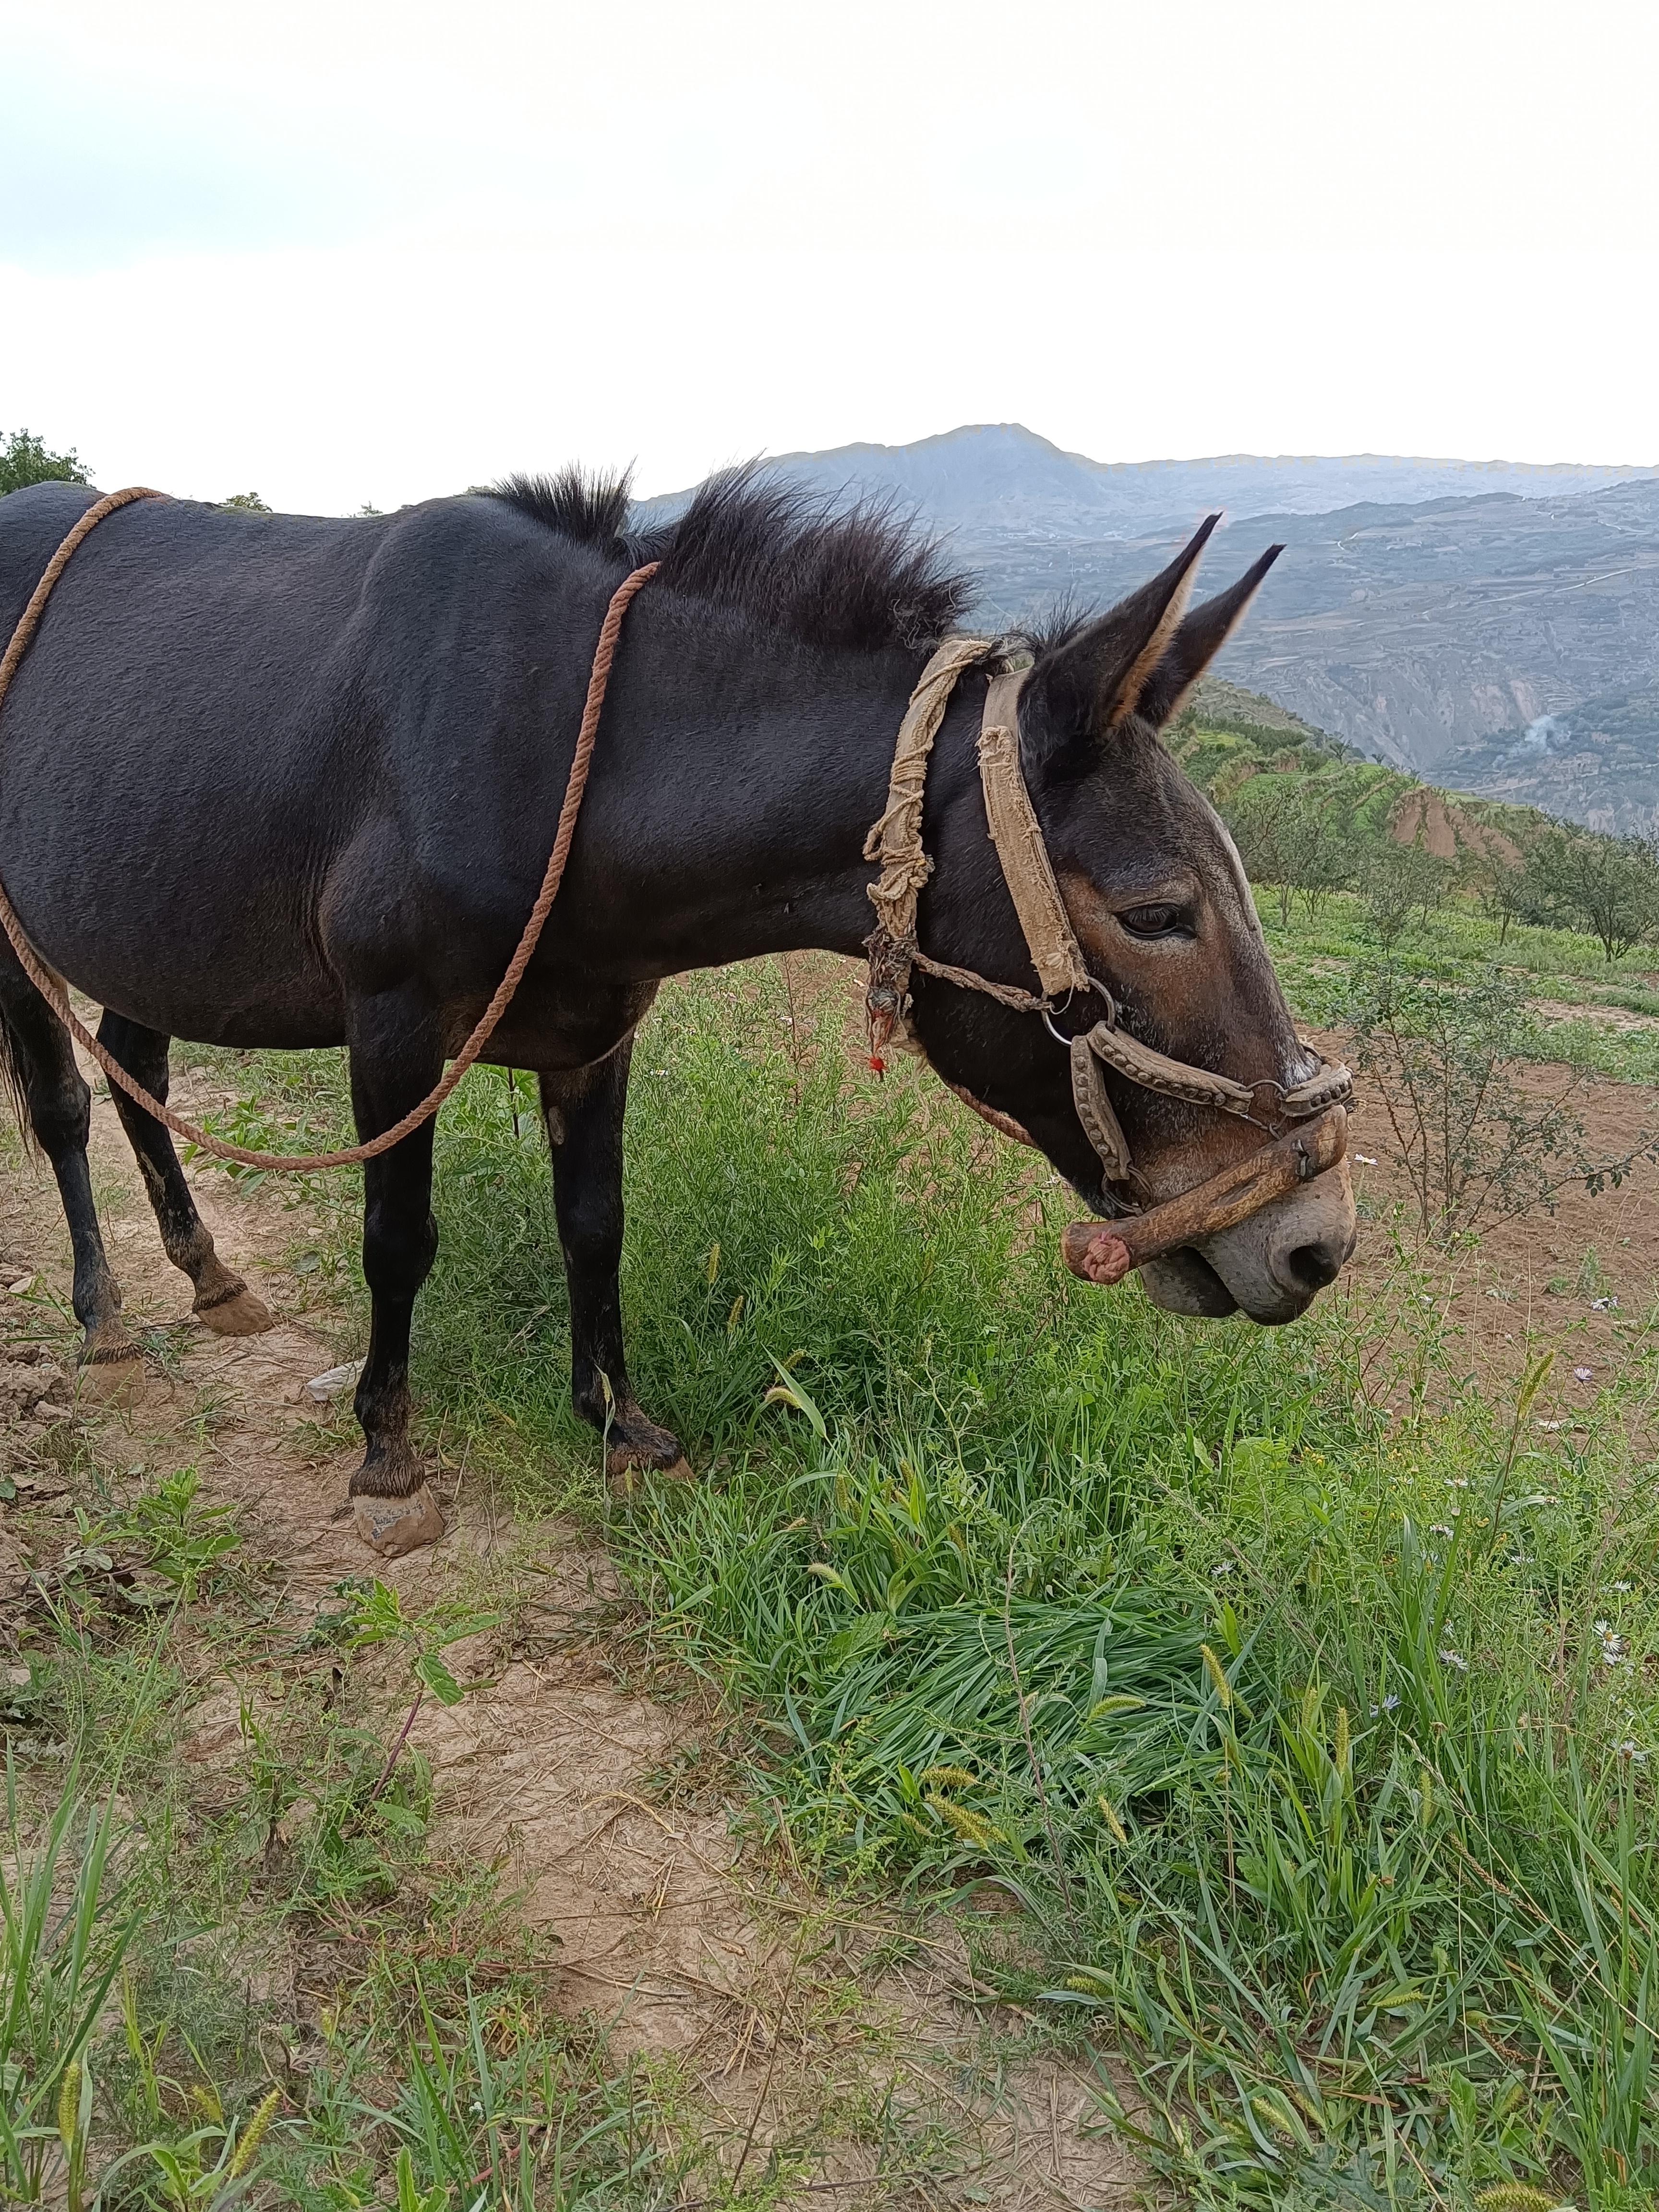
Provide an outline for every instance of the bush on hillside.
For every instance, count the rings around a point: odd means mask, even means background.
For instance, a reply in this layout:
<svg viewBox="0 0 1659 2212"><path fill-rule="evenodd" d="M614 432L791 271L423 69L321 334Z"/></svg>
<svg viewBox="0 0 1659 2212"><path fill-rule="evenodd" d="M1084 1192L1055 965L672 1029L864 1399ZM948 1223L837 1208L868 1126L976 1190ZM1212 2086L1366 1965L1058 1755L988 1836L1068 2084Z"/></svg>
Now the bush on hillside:
<svg viewBox="0 0 1659 2212"><path fill-rule="evenodd" d="M1522 1063L1545 1060L1547 1049L1522 986L1493 967L1474 990L1453 988L1406 975L1389 959L1353 973L1345 1012L1352 1032L1353 1065L1376 1083L1410 1187L1422 1234L1443 1245L1496 1219L1552 1207L1560 1190L1574 1184L1594 1193L1620 1182L1638 1159L1656 1156L1652 1137L1619 1158L1591 1159L1575 1104L1588 1079L1583 1070L1562 1067L1553 1091L1523 1088L1517 1078Z"/></svg>
<svg viewBox="0 0 1659 2212"><path fill-rule="evenodd" d="M1255 775L1236 793L1227 810L1227 819L1251 881L1273 884L1279 892L1282 926L1288 928L1292 896L1300 892L1310 917L1327 892L1345 888L1352 878L1352 842L1345 820L1323 796L1289 775Z"/></svg>
<svg viewBox="0 0 1659 2212"><path fill-rule="evenodd" d="M0 449L0 496L41 482L60 481L83 485L90 481L88 473L73 448L62 454L51 453L41 438L23 428L6 434L3 447Z"/></svg>
<svg viewBox="0 0 1659 2212"><path fill-rule="evenodd" d="M1383 843L1359 848L1357 854L1358 887L1364 896L1376 933L1385 951L1393 948L1415 910L1425 923L1431 909L1437 908L1454 884L1457 872L1453 865L1429 853L1420 842L1402 846L1391 839Z"/></svg>
<svg viewBox="0 0 1659 2212"><path fill-rule="evenodd" d="M1498 945L1504 947L1514 921L1532 920L1540 904L1539 886L1524 853L1511 860L1506 853L1496 849L1484 852L1470 872L1471 885L1488 918L1498 923Z"/></svg>
<svg viewBox="0 0 1659 2212"><path fill-rule="evenodd" d="M1613 837L1565 826L1546 830L1528 851L1526 866L1540 914L1579 927L1599 939L1609 963L1640 943L1659 937L1659 844L1639 836Z"/></svg>

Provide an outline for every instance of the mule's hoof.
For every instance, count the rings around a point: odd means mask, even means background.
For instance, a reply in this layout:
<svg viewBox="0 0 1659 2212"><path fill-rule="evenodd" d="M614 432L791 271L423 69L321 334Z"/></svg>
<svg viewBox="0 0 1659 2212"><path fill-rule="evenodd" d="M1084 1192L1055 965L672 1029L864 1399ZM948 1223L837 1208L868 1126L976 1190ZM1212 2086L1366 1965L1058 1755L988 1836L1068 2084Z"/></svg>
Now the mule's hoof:
<svg viewBox="0 0 1659 2212"><path fill-rule="evenodd" d="M246 1336L267 1331L276 1327L276 1319L266 1306L242 1284L238 1281L228 1289L214 1292L205 1304L198 1297L191 1310L207 1328L225 1336Z"/></svg>
<svg viewBox="0 0 1659 2212"><path fill-rule="evenodd" d="M665 1467L641 1454L635 1448L623 1446L613 1448L607 1456L606 1471L609 1487L613 1497L625 1503L641 1496L650 1479L672 1482L694 1480L694 1472L683 1453Z"/></svg>
<svg viewBox="0 0 1659 2212"><path fill-rule="evenodd" d="M100 1335L84 1344L77 1358L77 1366L82 1372L102 1368L110 1369L143 1361L144 1356L140 1347L122 1334Z"/></svg>
<svg viewBox="0 0 1659 2212"><path fill-rule="evenodd" d="M78 1397L89 1403L129 1402L142 1393L148 1378L148 1365L139 1347L117 1331L100 1335L82 1347L74 1377Z"/></svg>
<svg viewBox="0 0 1659 2212"><path fill-rule="evenodd" d="M396 1498L359 1496L352 1502L356 1530L370 1548L384 1558L394 1559L440 1540L446 1532L442 1514L427 1484L422 1483L411 1497Z"/></svg>

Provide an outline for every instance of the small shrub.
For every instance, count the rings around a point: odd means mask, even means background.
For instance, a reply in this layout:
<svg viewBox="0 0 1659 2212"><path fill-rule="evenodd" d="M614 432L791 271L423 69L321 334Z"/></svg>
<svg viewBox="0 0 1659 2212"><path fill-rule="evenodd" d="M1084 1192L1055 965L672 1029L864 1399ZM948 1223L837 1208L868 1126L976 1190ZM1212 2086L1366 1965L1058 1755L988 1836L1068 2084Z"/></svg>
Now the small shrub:
<svg viewBox="0 0 1659 2212"><path fill-rule="evenodd" d="M1356 1066L1376 1081L1410 1184L1422 1234L1443 1243L1491 1220L1552 1206L1559 1189L1576 1183L1593 1192L1620 1181L1638 1158L1652 1154L1650 1139L1620 1158L1593 1161L1584 1151L1584 1127L1573 1106L1587 1079L1580 1070L1563 1068L1554 1091L1540 1096L1517 1081L1520 1065L1545 1058L1545 1048L1521 988L1494 969L1472 990L1406 976L1390 962L1355 972L1346 1011L1353 1032Z"/></svg>
<svg viewBox="0 0 1659 2212"><path fill-rule="evenodd" d="M1282 926L1288 929L1292 894L1300 892L1310 917L1325 895L1345 887L1352 878L1353 845L1346 821L1327 795L1310 783L1287 775L1257 774L1243 785L1229 809L1229 821L1251 880L1273 884L1279 894Z"/></svg>
<svg viewBox="0 0 1659 2212"><path fill-rule="evenodd" d="M1391 840L1367 849L1361 884L1373 928L1385 951L1392 950L1415 910L1425 923L1431 909L1440 905L1455 876L1454 867L1426 851L1420 844L1401 845Z"/></svg>

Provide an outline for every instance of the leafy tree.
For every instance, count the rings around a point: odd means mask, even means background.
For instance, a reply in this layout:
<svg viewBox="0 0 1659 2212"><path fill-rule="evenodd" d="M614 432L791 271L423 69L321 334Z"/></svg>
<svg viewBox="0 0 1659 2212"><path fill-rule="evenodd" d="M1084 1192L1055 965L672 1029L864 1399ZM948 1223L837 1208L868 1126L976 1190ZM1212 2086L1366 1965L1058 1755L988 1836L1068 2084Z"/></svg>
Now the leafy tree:
<svg viewBox="0 0 1659 2212"><path fill-rule="evenodd" d="M0 450L0 496L41 482L61 481L82 485L89 483L89 474L73 448L62 454L49 452L43 439L24 428L6 434L3 448Z"/></svg>
<svg viewBox="0 0 1659 2212"><path fill-rule="evenodd" d="M1535 842L1528 857L1528 872L1535 885L1539 904L1599 938L1608 962L1659 933L1659 845L1652 839L1636 836L1613 837L1565 828L1548 830Z"/></svg>
<svg viewBox="0 0 1659 2212"><path fill-rule="evenodd" d="M1273 884L1278 890L1282 927L1288 928L1292 894L1301 892L1310 916L1324 894L1344 887L1351 880L1352 866L1352 841L1345 818L1327 793L1312 784L1299 784L1288 776L1271 773L1252 776L1237 793L1230 809L1230 822L1249 876L1255 881Z"/></svg>
<svg viewBox="0 0 1659 2212"><path fill-rule="evenodd" d="M1499 947L1505 945L1510 928L1516 921L1531 919L1540 904L1539 885L1524 854L1512 860L1495 847L1481 854L1470 878L1487 915L1499 921Z"/></svg>
<svg viewBox="0 0 1659 2212"><path fill-rule="evenodd" d="M255 490L232 495L217 503L221 509L269 514L274 511Z"/></svg>
<svg viewBox="0 0 1659 2212"><path fill-rule="evenodd" d="M1455 872L1452 866L1429 853L1420 842L1403 846L1390 836L1366 849L1360 886L1367 901L1374 929L1385 950L1392 947L1404 930L1414 908L1425 923L1431 908L1439 906Z"/></svg>

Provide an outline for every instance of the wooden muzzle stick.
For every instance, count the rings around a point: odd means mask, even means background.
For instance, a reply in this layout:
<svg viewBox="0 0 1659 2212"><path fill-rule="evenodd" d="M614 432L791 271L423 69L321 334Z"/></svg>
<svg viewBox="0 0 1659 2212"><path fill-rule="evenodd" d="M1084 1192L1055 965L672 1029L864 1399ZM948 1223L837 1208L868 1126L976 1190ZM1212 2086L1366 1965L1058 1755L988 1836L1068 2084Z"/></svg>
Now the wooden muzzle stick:
<svg viewBox="0 0 1659 2212"><path fill-rule="evenodd" d="M1336 1105L1315 1119L1178 1196L1141 1214L1112 1220L1072 1223L1062 1231L1061 1249L1066 1264L1074 1274L1100 1285L1113 1285L1145 1262L1237 1224L1279 1197L1334 1168L1344 1156L1346 1142L1346 1110Z"/></svg>

